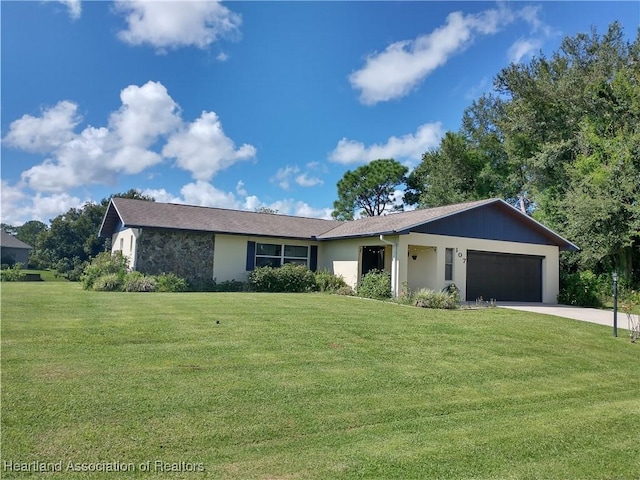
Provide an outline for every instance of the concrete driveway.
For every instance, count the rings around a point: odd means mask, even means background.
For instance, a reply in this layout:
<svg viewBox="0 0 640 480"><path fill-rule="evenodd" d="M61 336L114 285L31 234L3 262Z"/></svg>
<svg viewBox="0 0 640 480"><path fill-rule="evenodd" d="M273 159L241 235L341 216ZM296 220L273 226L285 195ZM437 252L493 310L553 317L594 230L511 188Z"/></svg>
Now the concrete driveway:
<svg viewBox="0 0 640 480"><path fill-rule="evenodd" d="M613 311L554 304L530 303L505 302L497 304L499 307L511 309L538 313L557 316L567 318L613 327ZM629 325L627 315L618 309L617 320L618 329L629 330ZM633 315L634 321L638 321L638 315Z"/></svg>

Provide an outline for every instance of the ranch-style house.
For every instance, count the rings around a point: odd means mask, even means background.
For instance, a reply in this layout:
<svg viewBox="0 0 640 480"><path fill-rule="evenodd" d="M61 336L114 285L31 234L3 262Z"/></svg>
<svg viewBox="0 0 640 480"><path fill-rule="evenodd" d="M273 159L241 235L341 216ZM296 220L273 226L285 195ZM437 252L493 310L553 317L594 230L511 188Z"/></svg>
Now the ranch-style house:
<svg viewBox="0 0 640 480"><path fill-rule="evenodd" d="M439 290L452 283L459 287L462 301L473 301L481 297L486 300L556 303L559 286L559 250L577 250L575 245L501 199L490 199L366 218L345 222L330 220L118 198L112 198L101 226L100 236L112 238L112 251L122 251L130 260L130 268L147 274L172 273L194 281L215 279L219 282L230 280L244 281L254 268L265 265L278 266L290 262L306 265L312 270L325 269L344 278L347 283L355 287L360 277L373 269L385 270L391 274L393 296L398 296L405 284L412 291L424 288Z"/></svg>

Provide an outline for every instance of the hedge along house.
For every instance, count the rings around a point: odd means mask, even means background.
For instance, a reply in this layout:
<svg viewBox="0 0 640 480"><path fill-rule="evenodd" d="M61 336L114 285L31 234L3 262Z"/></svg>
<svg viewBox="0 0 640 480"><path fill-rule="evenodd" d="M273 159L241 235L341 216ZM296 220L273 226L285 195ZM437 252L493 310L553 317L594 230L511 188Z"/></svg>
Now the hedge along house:
<svg viewBox="0 0 640 480"><path fill-rule="evenodd" d="M112 251L120 250L129 257L131 268L149 274L172 272L193 281L246 280L248 273L258 266L297 263L307 265L311 270L326 269L344 278L346 282L355 287L360 277L373 269L385 270L391 274L393 296L399 295L405 285L412 291L422 288L441 289L453 283L459 288L462 300L473 301L480 297L502 301L522 301L556 303L559 286L559 250L577 250L575 245L500 199L491 199L367 218L347 222L184 205L159 203L113 197L109 205L99 235L112 238Z"/></svg>

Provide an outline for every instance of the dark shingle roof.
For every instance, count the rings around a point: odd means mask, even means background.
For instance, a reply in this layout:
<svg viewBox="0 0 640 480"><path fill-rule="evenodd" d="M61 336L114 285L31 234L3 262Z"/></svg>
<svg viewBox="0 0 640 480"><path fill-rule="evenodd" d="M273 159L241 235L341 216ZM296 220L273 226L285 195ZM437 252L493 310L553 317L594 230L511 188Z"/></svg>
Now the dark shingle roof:
<svg viewBox="0 0 640 480"><path fill-rule="evenodd" d="M342 222L336 227L319 236L320 239L339 238L358 237L405 232L416 226L479 206L485 204L494 202L497 199L491 199L487 200L474 201L439 207L396 213L383 216L370 217L362 218L356 221Z"/></svg>
<svg viewBox="0 0 640 480"><path fill-rule="evenodd" d="M15 236L10 234L3 230L0 230L0 244L2 247L24 249L33 249L33 247L20 240Z"/></svg>
<svg viewBox="0 0 640 480"><path fill-rule="evenodd" d="M405 234L422 225L457 214L489 205L499 206L502 211L516 218L526 227L540 232L554 244L562 248L577 249L577 247L548 228L499 199L489 199L373 217L368 217L346 222L330 220L234 210L178 204L159 203L123 198L112 198L100 230L100 236L108 236L114 233L121 223L125 227L149 227L271 237L326 240L376 236L383 234Z"/></svg>
<svg viewBox="0 0 640 480"><path fill-rule="evenodd" d="M100 233L103 236L112 234L117 226L119 219L127 227L150 227L249 235L307 239L312 238L340 224L342 222L312 218L307 218L275 214L252 212L177 204L160 203L121 198L113 198L106 213Z"/></svg>

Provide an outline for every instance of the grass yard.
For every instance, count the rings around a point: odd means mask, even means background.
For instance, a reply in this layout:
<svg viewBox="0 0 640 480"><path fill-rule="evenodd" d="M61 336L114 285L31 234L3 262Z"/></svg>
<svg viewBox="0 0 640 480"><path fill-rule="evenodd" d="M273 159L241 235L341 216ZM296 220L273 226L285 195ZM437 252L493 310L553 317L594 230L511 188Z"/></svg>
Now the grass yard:
<svg viewBox="0 0 640 480"><path fill-rule="evenodd" d="M353 298L313 294L246 294L223 293L147 294L84 292L77 283L4 283L1 288L2 432L1 478L330 479L639 479L640 475L640 347L624 337L613 338L609 327L509 310L433 311ZM43 473L21 473L18 468L49 470ZM121 469L117 473L91 470Z"/></svg>

